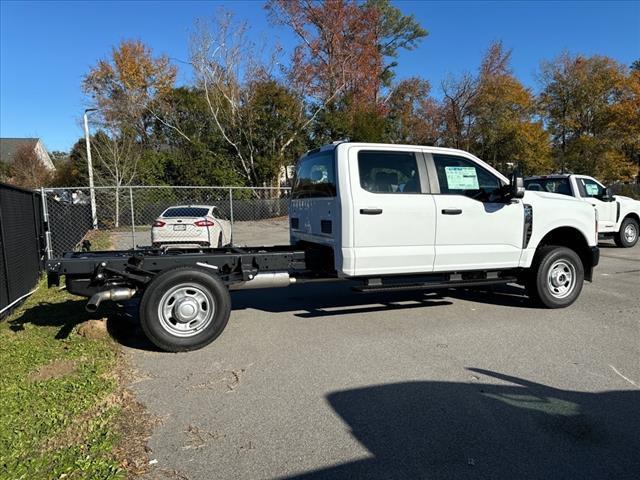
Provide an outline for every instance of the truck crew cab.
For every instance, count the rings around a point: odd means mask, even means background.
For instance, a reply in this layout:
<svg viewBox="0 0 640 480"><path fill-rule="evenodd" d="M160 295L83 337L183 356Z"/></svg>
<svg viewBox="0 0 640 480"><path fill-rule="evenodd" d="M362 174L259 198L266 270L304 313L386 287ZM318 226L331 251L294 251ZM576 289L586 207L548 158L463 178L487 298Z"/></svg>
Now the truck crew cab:
<svg viewBox="0 0 640 480"><path fill-rule="evenodd" d="M171 351L190 350L203 347L215 339L225 327L230 314L230 290L241 288L267 288L314 281L351 281L358 292L467 287L520 282L535 302L549 308L567 307L577 299L585 279L590 280L599 258L595 209L585 202L553 193L524 191L522 180L514 175L510 180L468 152L432 147L339 142L309 152L298 161L289 214L291 246L266 247L102 252L72 252L48 262L49 284L58 284L62 275L70 292L91 298L86 307L93 312L104 299L121 300L140 295L140 320L146 335L160 348Z"/></svg>
<svg viewBox="0 0 640 480"><path fill-rule="evenodd" d="M570 196L593 205L598 213L598 231L601 238L613 238L618 247L627 248L633 247L637 243L640 232L640 202L631 198L612 194L610 190L592 177L584 175L566 174L559 174L555 175L527 177L524 181L526 190L537 191L548 191Z"/></svg>

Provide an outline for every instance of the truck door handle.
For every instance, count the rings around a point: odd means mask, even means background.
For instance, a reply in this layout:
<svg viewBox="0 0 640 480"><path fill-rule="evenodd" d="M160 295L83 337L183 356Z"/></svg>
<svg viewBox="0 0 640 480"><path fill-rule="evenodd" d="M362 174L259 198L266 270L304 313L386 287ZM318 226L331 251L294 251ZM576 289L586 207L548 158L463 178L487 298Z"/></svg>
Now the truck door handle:
<svg viewBox="0 0 640 480"><path fill-rule="evenodd" d="M443 209L442 212L442 214L447 215L458 215L462 213L462 210L460 209Z"/></svg>
<svg viewBox="0 0 640 480"><path fill-rule="evenodd" d="M382 214L383 210L379 208L372 208L368 209L360 209L360 214L367 215L377 215Z"/></svg>

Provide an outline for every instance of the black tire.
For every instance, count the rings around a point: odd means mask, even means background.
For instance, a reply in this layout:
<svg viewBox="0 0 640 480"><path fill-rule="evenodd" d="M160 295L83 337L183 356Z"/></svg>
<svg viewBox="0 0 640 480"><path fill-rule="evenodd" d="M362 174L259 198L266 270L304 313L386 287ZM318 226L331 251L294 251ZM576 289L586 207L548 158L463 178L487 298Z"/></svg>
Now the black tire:
<svg viewBox="0 0 640 480"><path fill-rule="evenodd" d="M144 332L152 343L162 350L176 352L200 349L215 340L225 329L230 315L231 305L229 291L220 279L213 273L203 268L191 267L179 267L159 273L146 289L140 304L140 321ZM164 311L170 310L169 314L160 313ZM179 318L185 311L187 316ZM193 312L194 318L189 317ZM177 310L179 306L183 310Z"/></svg>
<svg viewBox="0 0 640 480"><path fill-rule="evenodd" d="M223 246L223 235L221 231L218 238L218 242L217 246L218 248L222 248Z"/></svg>
<svg viewBox="0 0 640 480"><path fill-rule="evenodd" d="M623 221L618 232L614 236L614 240L617 246L621 248L630 248L636 245L637 242L640 235L640 229L637 219L630 217L626 217Z"/></svg>
<svg viewBox="0 0 640 480"><path fill-rule="evenodd" d="M575 251L565 247L551 245L542 247L536 254L530 273L525 284L529 296L534 303L547 308L563 308L572 304L578 297L582 289L584 281L584 269L581 259Z"/></svg>

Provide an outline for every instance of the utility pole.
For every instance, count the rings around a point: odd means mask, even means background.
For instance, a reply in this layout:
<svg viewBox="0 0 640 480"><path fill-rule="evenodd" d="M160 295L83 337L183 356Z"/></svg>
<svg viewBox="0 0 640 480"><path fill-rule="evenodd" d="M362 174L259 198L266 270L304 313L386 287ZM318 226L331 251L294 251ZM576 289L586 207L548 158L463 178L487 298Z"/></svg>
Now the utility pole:
<svg viewBox="0 0 640 480"><path fill-rule="evenodd" d="M90 108L84 110L84 125L87 157L88 171L90 194L90 199L93 229L98 230L98 222L97 217L95 196L93 174L93 170L91 154L88 120L88 113L98 110L94 108Z"/></svg>

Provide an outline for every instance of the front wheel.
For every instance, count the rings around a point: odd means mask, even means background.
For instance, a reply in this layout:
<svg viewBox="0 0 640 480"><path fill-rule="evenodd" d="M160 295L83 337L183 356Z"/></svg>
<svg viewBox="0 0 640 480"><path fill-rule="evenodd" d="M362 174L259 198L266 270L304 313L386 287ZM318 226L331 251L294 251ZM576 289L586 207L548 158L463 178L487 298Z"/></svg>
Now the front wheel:
<svg viewBox="0 0 640 480"><path fill-rule="evenodd" d="M532 267L531 274L526 283L527 291L531 299L536 303L548 308L561 308L569 306L579 297L584 281L584 268L581 260L575 251L565 247L555 246L545 246L537 253Z"/></svg>
<svg viewBox="0 0 640 480"><path fill-rule="evenodd" d="M147 287L140 304L140 317L142 328L149 339L160 349L173 352L194 350L204 347L216 339L226 327L230 314L231 303L228 290L221 280L210 272L201 268L179 267L159 273Z"/></svg>
<svg viewBox="0 0 640 480"><path fill-rule="evenodd" d="M623 248L628 248L633 247L637 243L640 231L639 224L634 218L628 217L622 221L619 231L614 235L614 240L617 246Z"/></svg>

